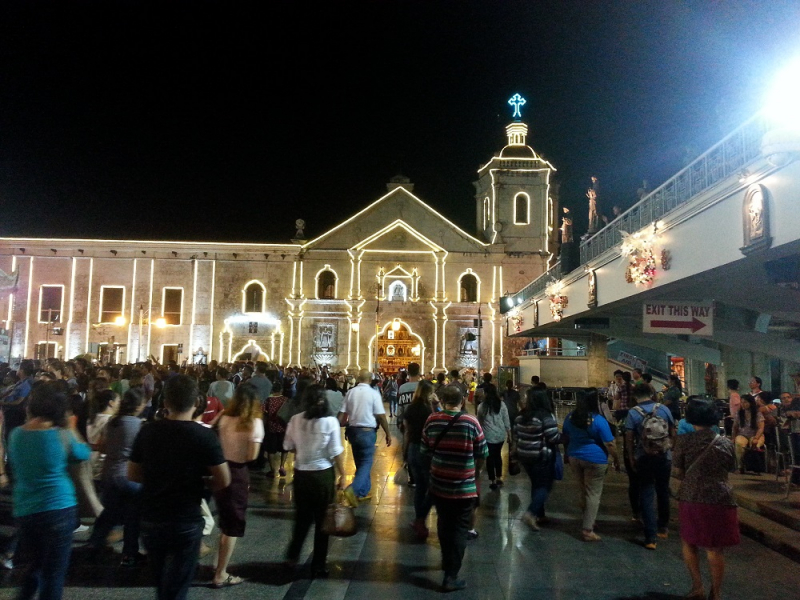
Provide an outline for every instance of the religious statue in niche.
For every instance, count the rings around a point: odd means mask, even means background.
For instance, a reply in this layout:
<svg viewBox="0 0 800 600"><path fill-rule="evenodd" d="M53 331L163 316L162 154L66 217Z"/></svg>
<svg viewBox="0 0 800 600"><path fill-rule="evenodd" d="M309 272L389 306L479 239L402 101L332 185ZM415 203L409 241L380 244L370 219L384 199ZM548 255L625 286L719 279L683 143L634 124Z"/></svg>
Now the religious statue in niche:
<svg viewBox="0 0 800 600"><path fill-rule="evenodd" d="M589 308L593 308L597 306L597 281L596 274L594 270L589 270L587 279L588 281L588 300L587 305Z"/></svg>
<svg viewBox="0 0 800 600"><path fill-rule="evenodd" d="M323 324L315 324L314 341L314 347L316 351L333 351L335 348L335 325L322 323Z"/></svg>
<svg viewBox="0 0 800 600"><path fill-rule="evenodd" d="M561 243L569 243L573 242L573 221L568 208L563 207L564 216L562 218L562 224L560 229L561 233Z"/></svg>
<svg viewBox="0 0 800 600"><path fill-rule="evenodd" d="M589 201L589 206L588 233L593 234L598 230L599 224L599 215L597 207L599 188L598 179L594 176L591 178L592 182L592 187L588 190L586 195Z"/></svg>
<svg viewBox="0 0 800 600"><path fill-rule="evenodd" d="M403 284L399 282L397 282L391 285L391 301L405 301L405 288Z"/></svg>
<svg viewBox="0 0 800 600"><path fill-rule="evenodd" d="M459 328L459 337L461 341L459 353L462 355L477 355L477 328Z"/></svg>
<svg viewBox="0 0 800 600"><path fill-rule="evenodd" d="M395 354L396 350L394 345L388 345L386 349L386 355L389 356L395 356Z"/></svg>
<svg viewBox="0 0 800 600"><path fill-rule="evenodd" d="M759 184L753 184L746 190L743 206L744 245L740 250L746 254L771 247L772 238L770 237L768 193L766 188Z"/></svg>
<svg viewBox="0 0 800 600"><path fill-rule="evenodd" d="M304 219L297 219L295 223L296 229L295 239L301 239L299 240L305 239L304 233L305 223Z"/></svg>

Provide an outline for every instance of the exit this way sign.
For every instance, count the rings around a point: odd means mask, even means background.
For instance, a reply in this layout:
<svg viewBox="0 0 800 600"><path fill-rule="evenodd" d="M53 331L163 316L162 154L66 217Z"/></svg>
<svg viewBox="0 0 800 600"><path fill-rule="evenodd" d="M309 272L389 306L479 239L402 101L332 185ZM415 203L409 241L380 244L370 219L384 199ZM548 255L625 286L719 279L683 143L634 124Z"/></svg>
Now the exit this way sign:
<svg viewBox="0 0 800 600"><path fill-rule="evenodd" d="M643 332L648 333L676 334L708 336L713 335L713 304L709 302L696 303L688 302L644 302L643 307Z"/></svg>

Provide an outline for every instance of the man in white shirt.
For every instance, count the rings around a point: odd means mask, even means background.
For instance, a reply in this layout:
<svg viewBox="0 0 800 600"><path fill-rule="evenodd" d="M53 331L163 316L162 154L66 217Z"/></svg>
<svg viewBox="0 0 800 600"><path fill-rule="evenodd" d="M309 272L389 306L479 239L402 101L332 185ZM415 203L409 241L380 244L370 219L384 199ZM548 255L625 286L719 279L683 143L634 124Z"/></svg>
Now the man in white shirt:
<svg viewBox="0 0 800 600"><path fill-rule="evenodd" d="M391 437L380 393L370 385L373 376L369 371L363 370L359 372L358 383L346 396L338 416L341 424L346 427L346 436L351 445L356 471L352 483L345 491L349 499L366 500L371 498L371 472L377 436L376 432L378 423L385 432L387 447L391 445Z"/></svg>

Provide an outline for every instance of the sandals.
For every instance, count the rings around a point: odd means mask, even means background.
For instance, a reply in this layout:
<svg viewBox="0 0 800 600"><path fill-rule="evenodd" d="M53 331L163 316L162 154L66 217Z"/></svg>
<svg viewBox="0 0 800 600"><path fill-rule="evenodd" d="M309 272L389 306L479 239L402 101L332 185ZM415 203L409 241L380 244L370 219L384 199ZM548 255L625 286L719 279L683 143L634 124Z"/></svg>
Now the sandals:
<svg viewBox="0 0 800 600"><path fill-rule="evenodd" d="M226 579L221 582L217 583L212 581L210 587L213 589L220 589L235 586L243 583L245 580L242 578L229 574Z"/></svg>
<svg viewBox="0 0 800 600"><path fill-rule="evenodd" d="M589 531L589 532L584 531L582 533L584 541L588 542L601 541L602 538L593 531Z"/></svg>

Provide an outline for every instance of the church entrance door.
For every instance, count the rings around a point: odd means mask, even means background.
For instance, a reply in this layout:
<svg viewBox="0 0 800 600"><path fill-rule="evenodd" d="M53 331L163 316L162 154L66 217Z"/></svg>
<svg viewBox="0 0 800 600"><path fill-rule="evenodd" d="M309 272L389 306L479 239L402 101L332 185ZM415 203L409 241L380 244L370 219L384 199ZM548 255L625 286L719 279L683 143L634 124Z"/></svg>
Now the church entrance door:
<svg viewBox="0 0 800 600"><path fill-rule="evenodd" d="M410 362L419 362L422 351L421 342L417 337L411 333L406 325L398 320L394 320L385 327L379 334L377 340L377 359L378 369L385 374L396 374L401 370L405 370Z"/></svg>

